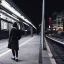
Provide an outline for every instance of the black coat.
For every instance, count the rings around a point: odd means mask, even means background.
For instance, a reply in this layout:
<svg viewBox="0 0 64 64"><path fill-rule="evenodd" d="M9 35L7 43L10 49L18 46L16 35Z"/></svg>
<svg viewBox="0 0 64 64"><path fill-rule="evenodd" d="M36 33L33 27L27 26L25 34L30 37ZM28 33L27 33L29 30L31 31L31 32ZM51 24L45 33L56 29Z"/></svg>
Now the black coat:
<svg viewBox="0 0 64 64"><path fill-rule="evenodd" d="M14 27L15 28L12 28L10 33L9 38L8 48L15 50L19 50L19 45L18 40L20 39L19 36L19 30Z"/></svg>

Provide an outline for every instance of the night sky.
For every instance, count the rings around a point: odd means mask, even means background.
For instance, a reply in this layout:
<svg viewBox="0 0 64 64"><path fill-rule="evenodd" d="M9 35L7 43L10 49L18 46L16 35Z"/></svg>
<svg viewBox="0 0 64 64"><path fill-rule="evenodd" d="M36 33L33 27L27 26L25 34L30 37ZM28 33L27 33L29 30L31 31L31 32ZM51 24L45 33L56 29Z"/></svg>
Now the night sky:
<svg viewBox="0 0 64 64"><path fill-rule="evenodd" d="M38 27L42 20L42 1L44 0L13 0L13 1L20 9L29 19L29 21L30 19L32 23L37 27ZM63 10L64 12L64 0L45 0L45 25L47 29L48 25L48 18L51 17L52 17L52 13L55 12L59 12Z"/></svg>
<svg viewBox="0 0 64 64"><path fill-rule="evenodd" d="M13 0L13 1L19 8L27 17L36 27L40 26L38 25L41 24L42 18L42 0Z"/></svg>
<svg viewBox="0 0 64 64"><path fill-rule="evenodd" d="M55 12L60 13L58 12L64 11L64 0L45 0L45 17L46 23L46 27L48 27L48 18L51 17L52 17L52 13Z"/></svg>

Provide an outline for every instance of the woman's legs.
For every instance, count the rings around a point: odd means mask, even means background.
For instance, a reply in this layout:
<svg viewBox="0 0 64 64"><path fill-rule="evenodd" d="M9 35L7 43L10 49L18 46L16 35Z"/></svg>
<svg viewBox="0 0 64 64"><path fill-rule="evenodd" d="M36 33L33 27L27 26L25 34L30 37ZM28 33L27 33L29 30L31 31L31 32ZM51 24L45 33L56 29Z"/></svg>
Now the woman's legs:
<svg viewBox="0 0 64 64"><path fill-rule="evenodd" d="M18 50L15 50L16 56L18 59Z"/></svg>
<svg viewBox="0 0 64 64"><path fill-rule="evenodd" d="M14 59L15 59L15 50L12 50L13 57L11 58Z"/></svg>
<svg viewBox="0 0 64 64"><path fill-rule="evenodd" d="M13 57L14 55L15 57L15 53L17 58L18 56L18 50L12 50Z"/></svg>
<svg viewBox="0 0 64 64"><path fill-rule="evenodd" d="M14 57L15 55L15 50L12 50L12 53Z"/></svg>
<svg viewBox="0 0 64 64"><path fill-rule="evenodd" d="M18 50L12 50L13 57L11 58L15 58L15 54L16 55L16 59L18 62Z"/></svg>
<svg viewBox="0 0 64 64"><path fill-rule="evenodd" d="M18 50L15 50L16 56L16 61L18 61Z"/></svg>

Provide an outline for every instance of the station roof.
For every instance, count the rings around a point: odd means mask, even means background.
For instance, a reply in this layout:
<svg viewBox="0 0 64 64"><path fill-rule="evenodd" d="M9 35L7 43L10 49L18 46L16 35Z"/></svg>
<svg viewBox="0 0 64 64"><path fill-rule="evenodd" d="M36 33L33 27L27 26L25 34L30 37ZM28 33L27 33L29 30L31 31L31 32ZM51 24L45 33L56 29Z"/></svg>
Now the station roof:
<svg viewBox="0 0 64 64"><path fill-rule="evenodd" d="M29 20L29 18L27 18L28 17L23 14L23 12L21 12L21 10L16 6L16 4L14 4L14 2L12 0L2 0L2 3L4 3L4 1L6 1L6 4L8 4L7 6L4 5L3 4L0 4L7 8L9 10L20 17L19 17L22 18L22 19L34 27L33 27L36 28L31 21L31 20ZM13 9L16 10L14 13ZM12 5L12 6L10 6L10 5ZM18 14L17 12L19 12ZM7 3L7 2L9 2ZM11 4L9 5L9 4ZM9 5L9 7L8 6ZM11 7L9 8L9 7ZM10 8L12 8L10 9ZM20 13L22 13L20 14ZM13 4L14 4L14 5ZM24 16L23 15L24 15Z"/></svg>
<svg viewBox="0 0 64 64"><path fill-rule="evenodd" d="M25 15L36 27L40 26L38 25L41 24L42 18L42 0L13 0L13 1L16 5ZM8 1L9 1L10 0L8 0Z"/></svg>

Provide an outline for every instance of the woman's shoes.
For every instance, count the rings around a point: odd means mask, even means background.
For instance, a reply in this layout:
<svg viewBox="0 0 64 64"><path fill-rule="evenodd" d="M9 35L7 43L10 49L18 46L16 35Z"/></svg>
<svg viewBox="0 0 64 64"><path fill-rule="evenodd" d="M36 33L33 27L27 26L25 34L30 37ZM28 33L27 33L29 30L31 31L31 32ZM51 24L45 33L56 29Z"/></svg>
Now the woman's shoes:
<svg viewBox="0 0 64 64"><path fill-rule="evenodd" d="M14 58L16 57L12 57L11 59L17 61L18 63L18 57Z"/></svg>
<svg viewBox="0 0 64 64"><path fill-rule="evenodd" d="M18 63L18 59L14 59L17 61Z"/></svg>
<svg viewBox="0 0 64 64"><path fill-rule="evenodd" d="M13 60L15 60L15 57L10 58Z"/></svg>
<svg viewBox="0 0 64 64"><path fill-rule="evenodd" d="M17 57L15 59L18 63L18 57Z"/></svg>

